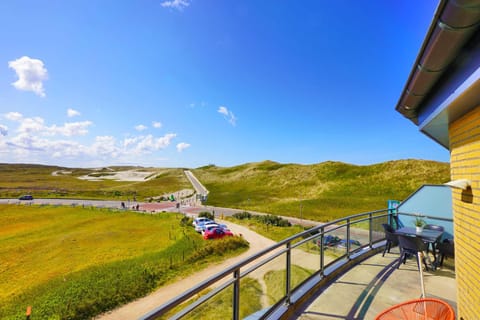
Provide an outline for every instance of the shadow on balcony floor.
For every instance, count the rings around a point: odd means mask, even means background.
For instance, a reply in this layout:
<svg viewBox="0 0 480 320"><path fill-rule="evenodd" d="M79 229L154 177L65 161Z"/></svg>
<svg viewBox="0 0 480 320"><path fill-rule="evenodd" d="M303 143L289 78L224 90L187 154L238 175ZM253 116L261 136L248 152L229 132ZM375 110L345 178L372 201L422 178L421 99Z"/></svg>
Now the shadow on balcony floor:
<svg viewBox="0 0 480 320"><path fill-rule="evenodd" d="M407 300L419 298L421 294L420 278L415 258L408 259L406 264L397 269L399 253L397 248L393 248L391 253L387 253L384 258L380 253L371 257L340 277L321 292L308 301L303 309L296 313L296 317L303 320L314 319L374 319L377 314L389 307ZM447 302L456 310L456 288L455 273L449 265L434 271L424 271L424 283L427 297L439 298Z"/></svg>

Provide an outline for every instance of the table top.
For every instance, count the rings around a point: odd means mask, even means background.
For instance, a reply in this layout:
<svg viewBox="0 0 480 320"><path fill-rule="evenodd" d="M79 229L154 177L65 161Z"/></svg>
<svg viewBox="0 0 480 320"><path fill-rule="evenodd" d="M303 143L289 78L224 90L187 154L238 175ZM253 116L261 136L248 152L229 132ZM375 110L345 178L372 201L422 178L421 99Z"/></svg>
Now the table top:
<svg viewBox="0 0 480 320"><path fill-rule="evenodd" d="M416 236L429 241L435 241L439 239L445 231L434 230L428 229L422 229L422 231L421 232L417 232L415 227L403 227L395 231L395 233L400 234L412 236Z"/></svg>

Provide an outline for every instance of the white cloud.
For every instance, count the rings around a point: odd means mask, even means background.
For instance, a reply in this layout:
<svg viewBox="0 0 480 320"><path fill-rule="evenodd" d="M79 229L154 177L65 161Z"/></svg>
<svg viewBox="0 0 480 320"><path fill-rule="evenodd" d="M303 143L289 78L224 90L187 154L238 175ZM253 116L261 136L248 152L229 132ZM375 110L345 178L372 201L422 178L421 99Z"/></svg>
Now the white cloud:
<svg viewBox="0 0 480 320"><path fill-rule="evenodd" d="M29 58L28 56L24 56L16 60L9 61L8 65L15 71L18 77L18 80L12 84L16 89L26 91L32 91L36 94L42 97L45 97L45 91L43 87L43 81L47 80L48 76L47 70L44 66L44 64L41 60Z"/></svg>
<svg viewBox="0 0 480 320"><path fill-rule="evenodd" d="M132 138L125 138L123 142L123 146L126 148L127 148L132 145L136 144L137 140L138 142L138 137L134 137Z"/></svg>
<svg viewBox="0 0 480 320"><path fill-rule="evenodd" d="M191 145L187 143L181 142L180 144L179 142L176 146L178 152L181 152L186 149L190 147Z"/></svg>
<svg viewBox="0 0 480 320"><path fill-rule="evenodd" d="M162 127L162 123L161 122L157 122L155 121L153 122L152 123L153 127L156 128L160 128Z"/></svg>
<svg viewBox="0 0 480 320"><path fill-rule="evenodd" d="M86 135L88 132L88 127L92 125L91 121L65 123L61 126L54 125L50 126L46 126L44 119L39 117L29 118L23 118L23 117L18 120L20 124L16 131L21 134L37 134L43 136L50 136L61 135L69 137L74 136Z"/></svg>
<svg viewBox="0 0 480 320"><path fill-rule="evenodd" d="M116 145L116 141L114 137L110 136L96 136L95 141L89 150L90 154L95 157L98 156L110 156L114 158L118 156L120 150Z"/></svg>
<svg viewBox="0 0 480 320"><path fill-rule="evenodd" d="M135 125L135 129L138 131L143 131L147 129L149 127L144 126L146 125L141 124L136 126Z"/></svg>
<svg viewBox="0 0 480 320"><path fill-rule="evenodd" d="M76 110L69 108L67 111L67 115L68 117L72 117L79 116L80 114L80 112Z"/></svg>
<svg viewBox="0 0 480 320"><path fill-rule="evenodd" d="M222 106L220 106L218 110L218 112L227 116L228 116L228 109L226 107Z"/></svg>
<svg viewBox="0 0 480 320"><path fill-rule="evenodd" d="M181 11L185 8L189 6L190 4L189 0L169 0L161 2L161 6L164 7L173 8L178 10Z"/></svg>
<svg viewBox="0 0 480 320"><path fill-rule="evenodd" d="M4 125L1 125L0 123L0 135L3 136L7 136L8 134L8 127Z"/></svg>
<svg viewBox="0 0 480 320"><path fill-rule="evenodd" d="M24 116L20 113L16 112L10 112L6 114L5 113L5 118L12 121L18 121L22 119L23 117Z"/></svg>
<svg viewBox="0 0 480 320"><path fill-rule="evenodd" d="M43 119L39 117L36 117L32 118L27 118L21 119L20 127L16 130L19 131L17 132L24 133L45 132L47 128L45 127Z"/></svg>
<svg viewBox="0 0 480 320"><path fill-rule="evenodd" d="M220 106L218 110L217 111L221 114L223 114L226 120L233 126L237 125L236 124L236 118L232 111L228 110L225 106Z"/></svg>
<svg viewBox="0 0 480 320"><path fill-rule="evenodd" d="M70 165L74 163L83 166L101 163L105 164L120 163L141 163L149 154L157 158L162 155L157 153L169 147L177 135L173 133L168 133L162 136L146 135L132 135L122 139L117 139L113 136L104 136L90 137L90 143L88 139L89 129L94 124L90 121L72 122L61 124L48 124L42 117L25 117L17 112L11 112L0 116L8 120L15 121L15 126L0 124L0 151L2 162L24 162L31 163L38 162ZM177 150L182 150L190 146L185 143L176 145ZM80 136L88 136L81 141L76 139Z"/></svg>
<svg viewBox="0 0 480 320"><path fill-rule="evenodd" d="M66 136L74 136L85 135L89 132L87 128L93 123L90 121L84 121L82 122L78 122L66 123L62 126L58 127L54 125L53 127L48 128L52 133L53 134L58 134Z"/></svg>
<svg viewBox="0 0 480 320"><path fill-rule="evenodd" d="M149 152L158 150L163 149L170 145L172 139L176 137L176 134L169 133L159 138L155 138L154 136L150 135L139 137L135 149L138 152Z"/></svg>

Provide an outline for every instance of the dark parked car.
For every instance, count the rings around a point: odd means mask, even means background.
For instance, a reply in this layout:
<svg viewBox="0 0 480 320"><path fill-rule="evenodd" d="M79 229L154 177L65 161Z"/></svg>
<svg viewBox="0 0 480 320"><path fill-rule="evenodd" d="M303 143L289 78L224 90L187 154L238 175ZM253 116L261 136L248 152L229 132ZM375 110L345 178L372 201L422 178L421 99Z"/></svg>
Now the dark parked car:
<svg viewBox="0 0 480 320"><path fill-rule="evenodd" d="M22 195L20 198L19 196L19 200L33 200L33 196L31 195Z"/></svg>
<svg viewBox="0 0 480 320"><path fill-rule="evenodd" d="M323 242L324 246L329 246L331 247L337 245L342 239L337 236L330 235L326 235L325 237L324 235ZM316 242L319 247L320 245L320 240L317 240Z"/></svg>

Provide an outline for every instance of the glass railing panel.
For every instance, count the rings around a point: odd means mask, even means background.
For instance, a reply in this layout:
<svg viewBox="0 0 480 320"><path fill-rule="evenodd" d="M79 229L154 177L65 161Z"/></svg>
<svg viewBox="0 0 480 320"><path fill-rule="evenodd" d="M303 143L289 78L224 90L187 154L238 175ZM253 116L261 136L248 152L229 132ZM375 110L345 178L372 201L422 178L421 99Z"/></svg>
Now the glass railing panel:
<svg viewBox="0 0 480 320"><path fill-rule="evenodd" d="M384 239L385 237L385 233L382 224L389 224L390 219L388 215L387 217L384 212L379 214L376 214L372 215L371 221L372 227L372 242L376 242Z"/></svg>
<svg viewBox="0 0 480 320"><path fill-rule="evenodd" d="M333 226L325 230L324 239L324 260L326 265L335 260L342 257L346 256L347 253L345 244L347 237L347 230L346 225L342 225L338 226Z"/></svg>
<svg viewBox="0 0 480 320"><path fill-rule="evenodd" d="M291 249L291 287L292 289L296 287L320 269L320 237L315 237L314 239L310 240L299 245Z"/></svg>
<svg viewBox="0 0 480 320"><path fill-rule="evenodd" d="M285 275L286 265L286 254L284 253L279 256L271 260L257 269L245 276L256 281L255 283L260 284L260 304L259 309L262 310L266 309L274 305L278 301L285 297L286 291L286 279ZM241 304L244 304L244 297L241 295Z"/></svg>
<svg viewBox="0 0 480 320"><path fill-rule="evenodd" d="M362 246L369 244L369 220L365 221L361 220L359 221L355 221L350 223L350 253L358 250ZM346 241L343 245L346 246Z"/></svg>
<svg viewBox="0 0 480 320"><path fill-rule="evenodd" d="M182 319L196 320L205 319L226 319L231 317L233 311L232 306L232 300L233 286L230 285L208 300L204 302L194 309L185 315ZM209 295L215 290L215 286L212 286L199 292L189 300L180 304L170 311L165 315L160 318L163 319L169 319L174 316L178 316L180 313L185 311L188 307Z"/></svg>

